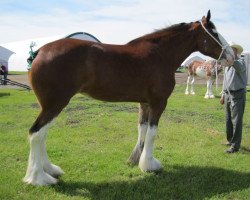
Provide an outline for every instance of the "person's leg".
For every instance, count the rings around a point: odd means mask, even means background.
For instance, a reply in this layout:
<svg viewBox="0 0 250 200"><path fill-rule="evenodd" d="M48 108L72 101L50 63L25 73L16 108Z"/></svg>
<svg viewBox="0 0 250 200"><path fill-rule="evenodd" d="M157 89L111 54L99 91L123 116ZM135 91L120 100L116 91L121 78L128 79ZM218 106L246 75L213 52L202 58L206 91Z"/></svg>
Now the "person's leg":
<svg viewBox="0 0 250 200"><path fill-rule="evenodd" d="M246 94L240 92L233 95L233 99L232 100L233 102L231 110L231 115L233 127L233 136L231 140L232 147L231 145L231 147L237 150L239 150L241 142L242 136L242 129L243 117L245 105L245 100Z"/></svg>
<svg viewBox="0 0 250 200"><path fill-rule="evenodd" d="M231 101L230 96L229 94L225 94L225 96L224 100L225 100L224 104L225 108L224 106L225 112L226 132L227 139L228 143L232 143L231 142L233 135L233 126L231 118Z"/></svg>
<svg viewBox="0 0 250 200"><path fill-rule="evenodd" d="M6 78L7 80L7 73L4 73L3 76L3 80L4 78L3 84L6 85L7 83Z"/></svg>

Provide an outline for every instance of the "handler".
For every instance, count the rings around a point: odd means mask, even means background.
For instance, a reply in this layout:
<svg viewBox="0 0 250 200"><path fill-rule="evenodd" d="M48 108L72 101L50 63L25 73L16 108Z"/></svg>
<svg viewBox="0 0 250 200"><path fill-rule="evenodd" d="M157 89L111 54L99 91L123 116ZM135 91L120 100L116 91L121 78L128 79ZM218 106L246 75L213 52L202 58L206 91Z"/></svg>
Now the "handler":
<svg viewBox="0 0 250 200"><path fill-rule="evenodd" d="M7 83L6 79L7 79L8 72L7 67L3 66L5 65L0 64L0 76L1 84L6 85ZM2 76L1 75L3 75L3 79Z"/></svg>
<svg viewBox="0 0 250 200"><path fill-rule="evenodd" d="M247 83L246 70L246 66L243 58L240 57L240 55L243 51L243 48L239 45L233 42L229 43L233 50L235 55L235 60L232 66L225 67L223 86L223 90L222 95L220 101L221 104L224 104L225 112L226 129L227 141L226 145L231 147L224 152L228 153L234 153L239 151L241 143L242 137L242 132L243 116L245 107L246 95L246 87Z"/></svg>

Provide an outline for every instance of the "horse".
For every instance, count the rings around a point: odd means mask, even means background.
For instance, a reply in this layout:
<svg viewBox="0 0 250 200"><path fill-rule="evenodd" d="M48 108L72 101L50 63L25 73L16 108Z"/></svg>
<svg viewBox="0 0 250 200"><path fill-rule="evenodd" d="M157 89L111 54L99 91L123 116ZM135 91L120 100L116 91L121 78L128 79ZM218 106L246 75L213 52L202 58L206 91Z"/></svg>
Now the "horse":
<svg viewBox="0 0 250 200"><path fill-rule="evenodd" d="M23 180L25 183L35 185L49 185L58 183L58 177L64 173L60 167L55 165L50 162L46 151L45 143L48 130L54 120L67 105L72 97L77 93L87 94L92 97L99 100L113 102L139 102L138 140L128 160L131 164L138 165L142 172L152 172L161 169L161 163L157 159L153 157L153 147L154 141L157 131L159 120L167 104L168 99L174 89L175 83L175 71L180 65L192 52L199 51L204 54L212 57L216 59L220 57L225 65L232 64L234 57L233 52L225 40L217 31L212 21L210 21L211 14L209 9L207 16L203 16L201 20L188 23L182 23L170 26L139 37L123 45L106 44L72 39L63 39L52 42L45 45L39 49L32 63L31 68L28 74L29 80L40 105L41 109L40 113L29 130L29 136L30 150L26 174Z"/></svg>
<svg viewBox="0 0 250 200"><path fill-rule="evenodd" d="M215 60L202 61L194 60L188 66L188 73L187 86L185 92L186 95L190 94L194 95L195 94L194 87L194 83L195 79L194 78L196 75L202 78L205 78L207 82L207 91L204 97L204 98L208 99L211 98L215 98L215 97L212 92L212 85L215 79L216 79L216 75L218 75L223 69L222 65L218 64ZM189 84L191 87L190 92L189 89Z"/></svg>

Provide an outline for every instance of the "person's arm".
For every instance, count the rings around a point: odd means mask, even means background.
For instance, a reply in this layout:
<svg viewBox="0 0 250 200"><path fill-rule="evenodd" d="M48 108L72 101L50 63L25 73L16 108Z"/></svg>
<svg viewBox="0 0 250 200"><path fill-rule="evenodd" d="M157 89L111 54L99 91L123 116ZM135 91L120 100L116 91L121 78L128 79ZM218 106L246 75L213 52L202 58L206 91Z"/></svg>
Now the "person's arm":
<svg viewBox="0 0 250 200"><path fill-rule="evenodd" d="M239 60L235 60L232 66L232 68L233 66L236 71L237 72L245 72L246 70L245 63L243 59L237 59Z"/></svg>

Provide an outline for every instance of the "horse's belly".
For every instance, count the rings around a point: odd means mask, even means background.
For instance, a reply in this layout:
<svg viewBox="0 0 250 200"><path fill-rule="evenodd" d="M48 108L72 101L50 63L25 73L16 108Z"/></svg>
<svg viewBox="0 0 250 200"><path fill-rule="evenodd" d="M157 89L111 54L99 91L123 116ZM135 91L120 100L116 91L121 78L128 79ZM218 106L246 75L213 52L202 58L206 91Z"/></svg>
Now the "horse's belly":
<svg viewBox="0 0 250 200"><path fill-rule="evenodd" d="M196 75L202 78L205 78L206 76L206 70L202 68L197 68L196 71Z"/></svg>
<svg viewBox="0 0 250 200"><path fill-rule="evenodd" d="M108 89L104 87L94 87L86 90L82 90L79 92L87 94L92 97L99 100L113 102L146 102L146 99L142 93L141 94L132 90L128 90L120 88L121 89L110 88Z"/></svg>

